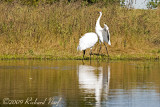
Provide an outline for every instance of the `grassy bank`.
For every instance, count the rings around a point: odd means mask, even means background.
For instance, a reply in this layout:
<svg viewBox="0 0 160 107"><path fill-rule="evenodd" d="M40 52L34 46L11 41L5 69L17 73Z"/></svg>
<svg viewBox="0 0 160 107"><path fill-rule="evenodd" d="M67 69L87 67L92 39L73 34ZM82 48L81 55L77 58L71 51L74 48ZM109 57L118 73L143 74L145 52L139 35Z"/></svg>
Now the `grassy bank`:
<svg viewBox="0 0 160 107"><path fill-rule="evenodd" d="M77 52L77 48L80 37L84 34L88 32L95 32L95 23L100 14L96 11L102 11L103 14L101 19L101 23L102 27L105 22L110 28L111 40L111 46L107 46L112 59L143 59L158 58L160 55L160 9L154 10L138 10L122 8L118 6L114 5L100 8L100 4L96 4L89 6L83 6L78 3L68 3L70 4L57 3L50 5L40 5L35 7L33 6L22 5L17 3L11 3L9 4L5 3L1 3L0 6L0 55L0 59L25 58L36 58L67 59L82 59L82 52ZM99 48L99 43L93 48L93 53L97 53ZM106 54L105 48L103 45L101 53ZM89 56L89 49L86 54Z"/></svg>

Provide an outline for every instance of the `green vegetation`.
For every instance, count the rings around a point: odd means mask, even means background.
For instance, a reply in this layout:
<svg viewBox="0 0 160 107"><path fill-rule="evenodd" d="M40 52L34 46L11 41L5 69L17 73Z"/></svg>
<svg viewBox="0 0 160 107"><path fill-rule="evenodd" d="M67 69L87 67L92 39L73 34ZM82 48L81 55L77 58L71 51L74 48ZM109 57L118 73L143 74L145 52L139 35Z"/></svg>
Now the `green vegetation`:
<svg viewBox="0 0 160 107"><path fill-rule="evenodd" d="M84 5L88 5L96 3L100 3L100 2L106 5L109 4L118 3L121 1L119 0L2 0L0 1L12 3L17 2L21 4L30 5L38 6L40 4L53 4L59 2L69 4L67 3L72 3L76 2L81 3Z"/></svg>
<svg viewBox="0 0 160 107"><path fill-rule="evenodd" d="M153 9L151 8L156 8L160 6L160 1L158 0L151 0L147 5L147 7Z"/></svg>
<svg viewBox="0 0 160 107"><path fill-rule="evenodd" d="M160 9L152 10L139 10L122 8L115 4L109 5L106 6L103 2L97 3L90 5L86 5L77 1L78 2L63 3L65 2L56 2L52 4L46 4L40 3L36 6L24 5L20 3L14 2L9 3L7 2L1 2L0 5L0 55L0 59L29 58L37 58L41 59L45 58L54 59L82 59L82 52L77 52L77 48L80 37L84 34L88 32L95 32L95 23L100 14L96 11L102 11L101 26L105 23L109 26L110 30L111 38L111 46L107 46L112 59L147 59L154 58L158 59L160 55ZM99 48L99 43L93 48L93 53L97 53ZM101 53L106 54L105 48L103 45ZM88 55L89 51L85 54ZM103 56L98 58L104 58ZM94 57L95 59L98 57Z"/></svg>

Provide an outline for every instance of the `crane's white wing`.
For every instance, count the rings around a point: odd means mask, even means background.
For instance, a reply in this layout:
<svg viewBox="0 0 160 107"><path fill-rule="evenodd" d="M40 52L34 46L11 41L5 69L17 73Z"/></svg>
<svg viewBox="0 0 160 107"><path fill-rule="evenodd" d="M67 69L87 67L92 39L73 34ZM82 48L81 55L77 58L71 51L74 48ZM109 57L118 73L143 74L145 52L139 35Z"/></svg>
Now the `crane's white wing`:
<svg viewBox="0 0 160 107"><path fill-rule="evenodd" d="M78 50L83 51L81 50L86 50L87 48L91 48L95 45L98 40L97 34L95 33L89 32L91 33L86 33L85 35L80 38L79 43Z"/></svg>
<svg viewBox="0 0 160 107"><path fill-rule="evenodd" d="M104 41L110 45L111 45L110 38L109 27L105 24L104 23L104 27L102 32L103 38Z"/></svg>

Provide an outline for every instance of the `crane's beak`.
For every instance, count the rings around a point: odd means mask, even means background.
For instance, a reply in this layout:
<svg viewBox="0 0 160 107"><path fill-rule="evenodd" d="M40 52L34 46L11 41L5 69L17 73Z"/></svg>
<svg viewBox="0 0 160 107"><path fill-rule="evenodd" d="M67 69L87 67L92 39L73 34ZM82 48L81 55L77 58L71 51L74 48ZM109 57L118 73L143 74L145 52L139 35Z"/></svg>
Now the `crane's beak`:
<svg viewBox="0 0 160 107"><path fill-rule="evenodd" d="M101 11L97 11L98 15Z"/></svg>

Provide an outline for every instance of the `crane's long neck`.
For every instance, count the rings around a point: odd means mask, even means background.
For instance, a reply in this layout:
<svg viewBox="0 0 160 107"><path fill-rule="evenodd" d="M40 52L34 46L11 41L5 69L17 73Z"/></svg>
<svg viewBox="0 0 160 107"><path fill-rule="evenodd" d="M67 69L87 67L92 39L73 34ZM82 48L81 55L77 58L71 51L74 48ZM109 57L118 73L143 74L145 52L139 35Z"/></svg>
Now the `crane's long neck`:
<svg viewBox="0 0 160 107"><path fill-rule="evenodd" d="M100 23L100 21L102 14L101 12L100 15L96 23L96 27L97 27L101 28Z"/></svg>

